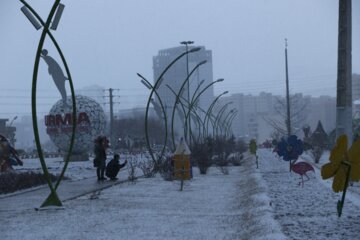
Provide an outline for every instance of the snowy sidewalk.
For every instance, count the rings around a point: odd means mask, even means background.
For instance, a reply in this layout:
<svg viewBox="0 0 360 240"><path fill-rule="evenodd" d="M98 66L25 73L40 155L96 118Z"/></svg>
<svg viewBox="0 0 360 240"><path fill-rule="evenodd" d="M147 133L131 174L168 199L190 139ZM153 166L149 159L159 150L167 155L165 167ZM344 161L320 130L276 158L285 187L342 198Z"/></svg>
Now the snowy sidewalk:
<svg viewBox="0 0 360 240"><path fill-rule="evenodd" d="M49 194L50 190L47 184L42 186L27 190L21 191L20 192L6 195L0 195L0 218L1 216L1 212L13 212L17 212L27 210L34 210L34 208L38 208L42 204ZM60 184L57 191L59 197L62 201L66 201L71 200L83 195L93 192L105 189L120 183L126 181L128 176L126 172L120 172L118 181L111 181L109 180L98 182L96 177L73 181L69 180L63 180Z"/></svg>
<svg viewBox="0 0 360 240"><path fill-rule="evenodd" d="M259 159L259 171L266 182L269 189L269 195L275 210L275 217L281 225L284 233L290 239L359 239L360 231L360 208L359 206L360 200L357 194L350 197L351 194L347 193L341 218L337 217L336 205L342 193L338 194L334 193L330 187L330 182L324 182L320 177L316 168L317 174L309 173L311 180L306 182L303 188L298 185L300 176L294 173L289 173L289 163L278 159L270 150L258 149Z"/></svg>
<svg viewBox="0 0 360 240"><path fill-rule="evenodd" d="M208 240L233 239L285 239L277 222L273 220L273 210L269 203L270 199L266 195L266 188L260 176L256 171L254 162L250 158L241 167L229 167L230 175L224 175L216 168L210 168L207 175L200 175L197 168L193 168L194 178L190 181L185 181L184 191L179 191L180 185L179 181L165 181L159 176L152 178L142 178L133 183L124 183L102 191L97 194L89 194L64 202L65 210L55 211L44 211L24 210L14 215L7 212L0 212L1 221L0 228L2 239L25 239L29 240L56 239L62 240L73 239L115 240L120 239L156 239L195 240L204 239ZM21 197L18 201L24 201Z"/></svg>

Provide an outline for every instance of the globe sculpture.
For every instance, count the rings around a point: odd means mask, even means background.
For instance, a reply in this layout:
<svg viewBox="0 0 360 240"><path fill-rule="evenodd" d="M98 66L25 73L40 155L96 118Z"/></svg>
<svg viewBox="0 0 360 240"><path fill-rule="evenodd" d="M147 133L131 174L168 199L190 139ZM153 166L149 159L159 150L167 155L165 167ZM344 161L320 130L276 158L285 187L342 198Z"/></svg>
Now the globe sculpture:
<svg viewBox="0 0 360 240"><path fill-rule="evenodd" d="M96 137L100 135L103 135L105 127L105 115L101 106L94 99L84 96L78 95L76 96L77 126L75 136L75 140L70 160L73 161L77 161L88 160L88 152L92 150L93 146L93 142ZM53 143L58 147L61 152L66 153L69 148L72 130L73 119L72 118L72 100L70 96L66 98L66 103L62 99L56 102L51 109L48 115L45 116L46 131Z"/></svg>

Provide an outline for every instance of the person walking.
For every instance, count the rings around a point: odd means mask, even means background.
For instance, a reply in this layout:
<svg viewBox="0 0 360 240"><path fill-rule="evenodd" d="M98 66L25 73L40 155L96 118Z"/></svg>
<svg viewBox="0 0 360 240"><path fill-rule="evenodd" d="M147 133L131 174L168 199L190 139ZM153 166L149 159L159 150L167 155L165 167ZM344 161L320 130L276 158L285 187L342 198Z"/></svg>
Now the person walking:
<svg viewBox="0 0 360 240"><path fill-rule="evenodd" d="M110 180L117 180L117 177L116 177L121 168L125 167L126 163L127 165L127 160L122 164L119 163L120 156L118 155L120 154L114 154L114 158L107 164L106 169L106 176L110 178Z"/></svg>
<svg viewBox="0 0 360 240"><path fill-rule="evenodd" d="M94 152L95 156L94 161L94 167L96 167L98 169L96 170L98 181L106 180L106 177L105 179L104 175L106 164L106 150L109 146L109 142L107 138L104 136L99 136L99 137L95 139Z"/></svg>

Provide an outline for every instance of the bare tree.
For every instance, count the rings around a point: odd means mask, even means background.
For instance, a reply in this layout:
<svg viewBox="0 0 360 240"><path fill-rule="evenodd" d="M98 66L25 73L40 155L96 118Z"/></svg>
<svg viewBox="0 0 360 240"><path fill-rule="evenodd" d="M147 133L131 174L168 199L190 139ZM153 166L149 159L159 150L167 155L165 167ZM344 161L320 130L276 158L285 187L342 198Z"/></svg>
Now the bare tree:
<svg viewBox="0 0 360 240"><path fill-rule="evenodd" d="M290 111L291 133L295 134L302 130L302 126L305 124L307 117L307 108L309 104L306 98L304 99L301 94L290 95ZM275 105L274 110L275 114L280 117L277 119L273 117L262 117L266 122L273 127L275 131L281 135L288 135L287 130L286 123L287 121L286 102L285 98L277 98L277 101Z"/></svg>

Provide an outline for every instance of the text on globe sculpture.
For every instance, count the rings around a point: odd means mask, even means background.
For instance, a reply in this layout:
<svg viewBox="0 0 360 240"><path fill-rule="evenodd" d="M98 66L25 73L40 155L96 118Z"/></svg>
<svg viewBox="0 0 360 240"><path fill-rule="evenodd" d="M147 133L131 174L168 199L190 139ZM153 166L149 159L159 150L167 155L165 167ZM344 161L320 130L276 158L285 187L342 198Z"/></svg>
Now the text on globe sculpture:
<svg viewBox="0 0 360 240"><path fill-rule="evenodd" d="M93 140L98 136L103 134L105 126L105 115L101 106L94 99L84 96L78 95L76 97L77 125L75 135L75 141L72 153L78 153L76 154L86 153L92 150L93 144ZM52 141L62 152L68 152L71 137L73 124L72 111L72 102L71 97L67 97L65 105L62 99L57 101L50 110L49 114L45 116L46 131Z"/></svg>

